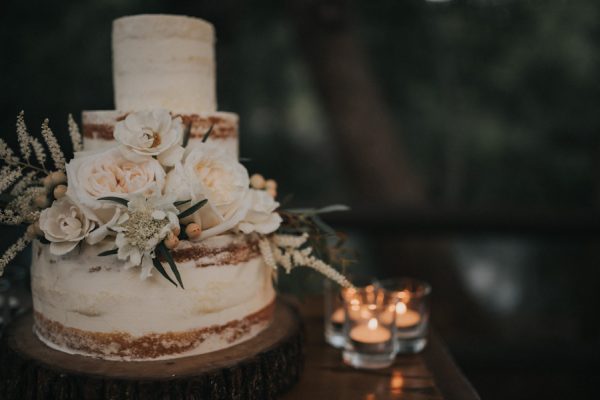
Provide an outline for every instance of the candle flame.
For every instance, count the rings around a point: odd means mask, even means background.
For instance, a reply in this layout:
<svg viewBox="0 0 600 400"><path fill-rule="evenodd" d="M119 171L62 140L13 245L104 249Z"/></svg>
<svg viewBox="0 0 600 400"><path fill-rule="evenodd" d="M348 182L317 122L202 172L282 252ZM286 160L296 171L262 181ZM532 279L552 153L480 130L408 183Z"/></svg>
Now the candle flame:
<svg viewBox="0 0 600 400"><path fill-rule="evenodd" d="M396 311L398 314L402 314L406 313L407 309L406 304L402 302L398 302L396 306Z"/></svg>
<svg viewBox="0 0 600 400"><path fill-rule="evenodd" d="M378 323L377 319L373 318L372 318L368 321L367 325L368 329L373 330L377 329L378 325Z"/></svg>

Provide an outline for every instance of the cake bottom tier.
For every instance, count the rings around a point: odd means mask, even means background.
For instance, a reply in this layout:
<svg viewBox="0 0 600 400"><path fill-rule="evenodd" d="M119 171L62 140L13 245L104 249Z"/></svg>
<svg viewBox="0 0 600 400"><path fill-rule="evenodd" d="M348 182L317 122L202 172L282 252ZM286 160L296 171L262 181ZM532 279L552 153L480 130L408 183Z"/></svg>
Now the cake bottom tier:
<svg viewBox="0 0 600 400"><path fill-rule="evenodd" d="M159 361L123 362L74 355L52 349L43 344L32 331L33 319L32 314L21 316L8 327L0 341L0 398L4 400L104 400L108 398L116 400L247 399L276 399L298 381L303 367L303 338L301 321L297 312L285 302L277 300L274 307L273 323L253 338L236 345L217 351L200 355Z"/></svg>
<svg viewBox="0 0 600 400"><path fill-rule="evenodd" d="M50 347L64 352L112 360L135 361L170 359L213 352L249 339L268 327L272 317L275 292L272 283L272 270L266 266L257 248L256 239L242 235L224 235L197 243L183 242L171 252L186 288L175 287L156 272L142 280L139 268L124 268L114 255L102 257L96 254L106 249L96 246L84 247L62 257L50 254L48 246L34 242L31 272L35 334Z"/></svg>
<svg viewBox="0 0 600 400"><path fill-rule="evenodd" d="M156 333L136 336L123 332L94 332L68 327L60 323L46 318L40 313L34 312L34 332L43 343L52 348L61 351L112 360L155 360L194 355L226 348L250 339L268 327L273 315L274 301L264 308L241 319L234 320L222 325L216 325L178 332Z"/></svg>

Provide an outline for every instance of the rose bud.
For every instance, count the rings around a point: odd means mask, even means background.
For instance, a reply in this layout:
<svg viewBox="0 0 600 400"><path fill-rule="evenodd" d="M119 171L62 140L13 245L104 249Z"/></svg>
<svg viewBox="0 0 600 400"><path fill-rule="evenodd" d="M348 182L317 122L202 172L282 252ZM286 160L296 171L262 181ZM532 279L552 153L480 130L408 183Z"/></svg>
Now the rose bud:
<svg viewBox="0 0 600 400"><path fill-rule="evenodd" d="M179 240L177 236L175 236L171 231L164 240L164 242L165 246L169 249L173 249L177 247L179 243Z"/></svg>
<svg viewBox="0 0 600 400"><path fill-rule="evenodd" d="M259 174L253 174L250 179L250 186L256 189L263 189L265 186L265 180L263 176Z"/></svg>
<svg viewBox="0 0 600 400"><path fill-rule="evenodd" d="M35 206L39 208L46 208L49 204L47 196L44 194L42 194L35 197L34 202Z"/></svg>
<svg viewBox="0 0 600 400"><path fill-rule="evenodd" d="M269 179L265 182L265 186L267 190L272 189L272 190L276 190L277 188L277 183L276 181L272 179Z"/></svg>
<svg viewBox="0 0 600 400"><path fill-rule="evenodd" d="M53 193L55 199L59 199L65 196L65 195L67 191L67 186L63 184L60 184L54 188Z"/></svg>
<svg viewBox="0 0 600 400"><path fill-rule="evenodd" d="M202 230L199 224L195 223L191 223L186 226L186 227L185 231L188 237L193 240L198 238L201 234Z"/></svg>
<svg viewBox="0 0 600 400"><path fill-rule="evenodd" d="M54 172L53 172L49 175L53 184L56 185L67 182L67 178L64 172L60 171L56 171Z"/></svg>

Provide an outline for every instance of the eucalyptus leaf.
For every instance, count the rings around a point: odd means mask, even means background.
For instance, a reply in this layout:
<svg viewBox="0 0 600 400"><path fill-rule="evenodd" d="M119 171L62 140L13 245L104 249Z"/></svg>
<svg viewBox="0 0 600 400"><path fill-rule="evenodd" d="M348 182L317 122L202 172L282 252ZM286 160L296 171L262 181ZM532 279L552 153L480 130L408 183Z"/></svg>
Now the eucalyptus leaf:
<svg viewBox="0 0 600 400"><path fill-rule="evenodd" d="M101 200L105 200L115 202L124 206L127 206L128 204L128 200L121 198L113 196L110 196L106 197L102 197L98 199Z"/></svg>
<svg viewBox="0 0 600 400"><path fill-rule="evenodd" d="M118 249L113 249L105 251L104 251L98 254L98 256L102 256L101 257L105 256L114 255L118 253Z"/></svg>
<svg viewBox="0 0 600 400"><path fill-rule="evenodd" d="M207 203L207 199L205 199L193 205L187 209L181 212L178 216L179 219L182 219L193 214L194 213Z"/></svg>
<svg viewBox="0 0 600 400"><path fill-rule="evenodd" d="M182 145L184 148L187 147L189 141L191 129L191 123L185 125L183 133L183 140Z"/></svg>
<svg viewBox="0 0 600 400"><path fill-rule="evenodd" d="M205 143L208 139L210 135L212 132L214 125L211 125L207 132L204 135L202 139L202 143Z"/></svg>
<svg viewBox="0 0 600 400"><path fill-rule="evenodd" d="M184 289L184 286L181 277L180 272L179 272L176 264L171 254L164 244L164 243L161 242L157 247L158 252L166 259L169 264L172 271L174 273L177 280L182 289Z"/></svg>
<svg viewBox="0 0 600 400"><path fill-rule="evenodd" d="M185 200L177 201L173 203L175 207L177 207L185 204L191 202L191 199L187 199L189 200Z"/></svg>
<svg viewBox="0 0 600 400"><path fill-rule="evenodd" d="M314 224L322 231L326 234L328 235L335 236L336 234L335 230L321 219L318 215L314 215L310 217Z"/></svg>
<svg viewBox="0 0 600 400"><path fill-rule="evenodd" d="M339 204L331 205L316 209L314 208L300 208L290 209L284 210L293 214L297 214L309 216L313 215L317 215L327 213L343 211L349 211L350 209L348 206Z"/></svg>
<svg viewBox="0 0 600 400"><path fill-rule="evenodd" d="M176 287L177 287L177 283L174 281L172 279L167 273L162 265L162 263L156 257L152 259L154 266L163 277L164 277Z"/></svg>

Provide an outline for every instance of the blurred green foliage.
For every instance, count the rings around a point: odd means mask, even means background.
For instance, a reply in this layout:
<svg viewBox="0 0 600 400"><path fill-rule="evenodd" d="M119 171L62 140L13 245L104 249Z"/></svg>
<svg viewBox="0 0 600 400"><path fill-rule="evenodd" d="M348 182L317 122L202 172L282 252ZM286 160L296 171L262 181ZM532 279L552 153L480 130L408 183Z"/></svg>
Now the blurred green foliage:
<svg viewBox="0 0 600 400"><path fill-rule="evenodd" d="M591 0L569 1L470 0L435 3L419 0L384 0L351 2L358 39L367 47L370 64L398 125L398 132L434 206L474 208L513 207L584 208L597 203L600 118L595 110L600 99L598 49L600 3ZM242 155L251 158L248 168L281 181L281 194L295 193L294 203L319 206L330 202L343 202L353 190L352 177L347 176L329 132L328 119L296 41L294 27L284 3L275 0L207 2L152 0L108 0L47 2L6 0L0 6L0 128L3 136L14 140L14 120L19 109L24 109L32 132L46 115L66 142L66 114L78 114L81 109L113 109L110 38L111 20L122 15L159 12L195 15L213 21L217 30L219 109L239 112L241 119Z"/></svg>

